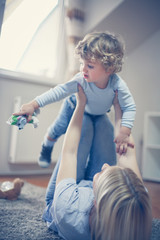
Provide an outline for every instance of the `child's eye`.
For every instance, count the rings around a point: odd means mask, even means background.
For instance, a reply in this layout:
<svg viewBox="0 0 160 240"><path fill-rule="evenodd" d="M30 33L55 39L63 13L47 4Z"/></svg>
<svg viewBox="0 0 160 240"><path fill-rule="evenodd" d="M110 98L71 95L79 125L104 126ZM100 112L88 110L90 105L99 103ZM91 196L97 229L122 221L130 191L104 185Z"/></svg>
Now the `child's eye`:
<svg viewBox="0 0 160 240"><path fill-rule="evenodd" d="M88 68L93 69L94 67L95 66L89 65L88 64Z"/></svg>

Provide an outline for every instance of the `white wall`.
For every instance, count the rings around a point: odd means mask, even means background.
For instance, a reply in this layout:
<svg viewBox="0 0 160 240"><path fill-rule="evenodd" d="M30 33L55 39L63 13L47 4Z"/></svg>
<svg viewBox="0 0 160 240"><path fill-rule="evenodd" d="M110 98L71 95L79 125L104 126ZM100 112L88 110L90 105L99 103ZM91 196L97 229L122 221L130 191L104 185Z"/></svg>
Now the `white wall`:
<svg viewBox="0 0 160 240"><path fill-rule="evenodd" d="M126 59L123 71L121 75L123 76L129 87L135 99L136 104L137 108L136 120L134 125L133 132L135 139L137 151L137 156L139 164L141 167L142 153L141 148L143 145L143 139L144 115L146 111L160 111L160 73L159 75L160 67L160 62L159 58L160 54L160 46L159 48L160 40L160 30L157 32L148 39L133 52Z"/></svg>
<svg viewBox="0 0 160 240"><path fill-rule="evenodd" d="M16 164L10 163L10 142L11 132L12 128L16 128L16 126L11 126L5 123L13 112L14 98L17 96L21 96L22 100L22 103L32 100L35 96L39 95L50 88L49 86L45 86L41 84L29 83L22 81L17 81L13 79L6 79L0 76L0 107L1 111L0 124L0 175L28 174L37 173L47 173L52 172L52 167L48 169L43 169L38 166L37 162L41 147L41 143L43 139L45 133L48 127L53 121L59 110L61 103L51 104L41 110L41 114L37 116L40 122L38 129L33 129L31 125L26 125L24 129L18 131L18 142L16 156ZM59 156L61 144L61 139L55 148L52 157L55 162ZM29 164L23 163L17 163L28 158L32 159Z"/></svg>
<svg viewBox="0 0 160 240"><path fill-rule="evenodd" d="M92 29L108 15L120 4L125 0L122 0L102 0L87 0L85 3L85 9L87 9L85 13L86 13L85 16L84 33L90 32L91 30Z"/></svg>

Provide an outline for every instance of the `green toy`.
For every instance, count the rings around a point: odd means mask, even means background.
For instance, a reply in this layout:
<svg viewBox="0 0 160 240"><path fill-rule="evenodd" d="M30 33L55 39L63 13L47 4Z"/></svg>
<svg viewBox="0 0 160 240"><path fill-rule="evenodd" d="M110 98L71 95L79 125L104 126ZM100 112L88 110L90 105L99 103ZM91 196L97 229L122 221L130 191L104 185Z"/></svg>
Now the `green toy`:
<svg viewBox="0 0 160 240"><path fill-rule="evenodd" d="M15 125L16 126L20 129L19 130L23 129L26 124L29 123L33 124L33 127L36 128L38 127L39 121L36 116L39 113L35 112L34 113L32 117L31 121L27 122L28 120L28 116L26 115L17 115L19 116L13 115L8 119L7 124L11 125Z"/></svg>

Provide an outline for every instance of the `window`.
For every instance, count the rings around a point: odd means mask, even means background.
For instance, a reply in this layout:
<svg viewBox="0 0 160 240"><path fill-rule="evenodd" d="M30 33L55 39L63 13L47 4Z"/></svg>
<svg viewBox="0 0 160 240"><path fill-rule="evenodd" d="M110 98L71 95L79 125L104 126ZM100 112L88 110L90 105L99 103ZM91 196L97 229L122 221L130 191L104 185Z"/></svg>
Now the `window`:
<svg viewBox="0 0 160 240"><path fill-rule="evenodd" d="M59 0L13 0L11 1L6 1L6 6L2 28L0 40L0 68L18 72L21 72L36 76L53 79L55 75L57 67L58 47L58 42L61 17L60 11L62 10L58 1ZM11 11L8 15L7 9L12 4L17 3L16 7Z"/></svg>

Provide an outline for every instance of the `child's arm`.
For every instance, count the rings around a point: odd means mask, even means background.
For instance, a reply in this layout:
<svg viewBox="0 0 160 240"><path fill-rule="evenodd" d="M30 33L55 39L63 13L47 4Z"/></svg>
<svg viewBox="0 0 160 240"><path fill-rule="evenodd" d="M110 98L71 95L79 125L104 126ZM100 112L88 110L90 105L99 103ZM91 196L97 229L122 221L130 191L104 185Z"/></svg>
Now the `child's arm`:
<svg viewBox="0 0 160 240"><path fill-rule="evenodd" d="M14 115L28 115L28 121L32 120L31 119L31 117L35 110L39 108L40 107L44 107L44 106L61 100L72 94L77 92L78 90L78 82L80 81L79 79L75 79L64 84L60 84L53 88L36 97L35 99L28 103L22 105L20 111L13 114Z"/></svg>
<svg viewBox="0 0 160 240"><path fill-rule="evenodd" d="M77 104L71 120L68 127L67 131L65 135L62 151L62 157L57 177L56 184L56 185L63 179L68 178L72 178L76 179L77 173L77 153L81 134L81 130L83 117L86 101L86 97L81 86L79 86L79 91L77 95Z"/></svg>
<svg viewBox="0 0 160 240"><path fill-rule="evenodd" d="M115 123L116 121L115 130L116 136L115 140L116 146L116 152L120 154L125 153L126 153L127 149L128 146L133 148L134 146L134 144L133 143L129 141L129 137L131 133L131 129L127 127L123 126L121 126L122 110L121 112L120 106L118 100L118 93L116 90L116 95L113 103L115 111Z"/></svg>
<svg viewBox="0 0 160 240"><path fill-rule="evenodd" d="M138 166L137 162L136 157L135 147L129 147L126 153L121 155L119 153L118 156L118 165L122 167L129 168L133 170L141 180L142 180L140 172ZM115 111L115 131L116 133L120 131L121 125L121 121L122 113L118 100L117 96L117 92L116 91L116 95L113 103ZM128 145L130 146L134 146L134 143L132 135L131 134L128 138Z"/></svg>
<svg viewBox="0 0 160 240"><path fill-rule="evenodd" d="M136 106L132 95L126 84L120 77L116 75L116 82L114 88L116 90L118 90L118 103L120 106L122 112L121 123L119 130L116 135L116 137L115 139L117 152L118 152L121 154L126 152L127 150L127 146L133 147L133 145L130 146L128 143L129 143L129 138L135 117L136 111Z"/></svg>

